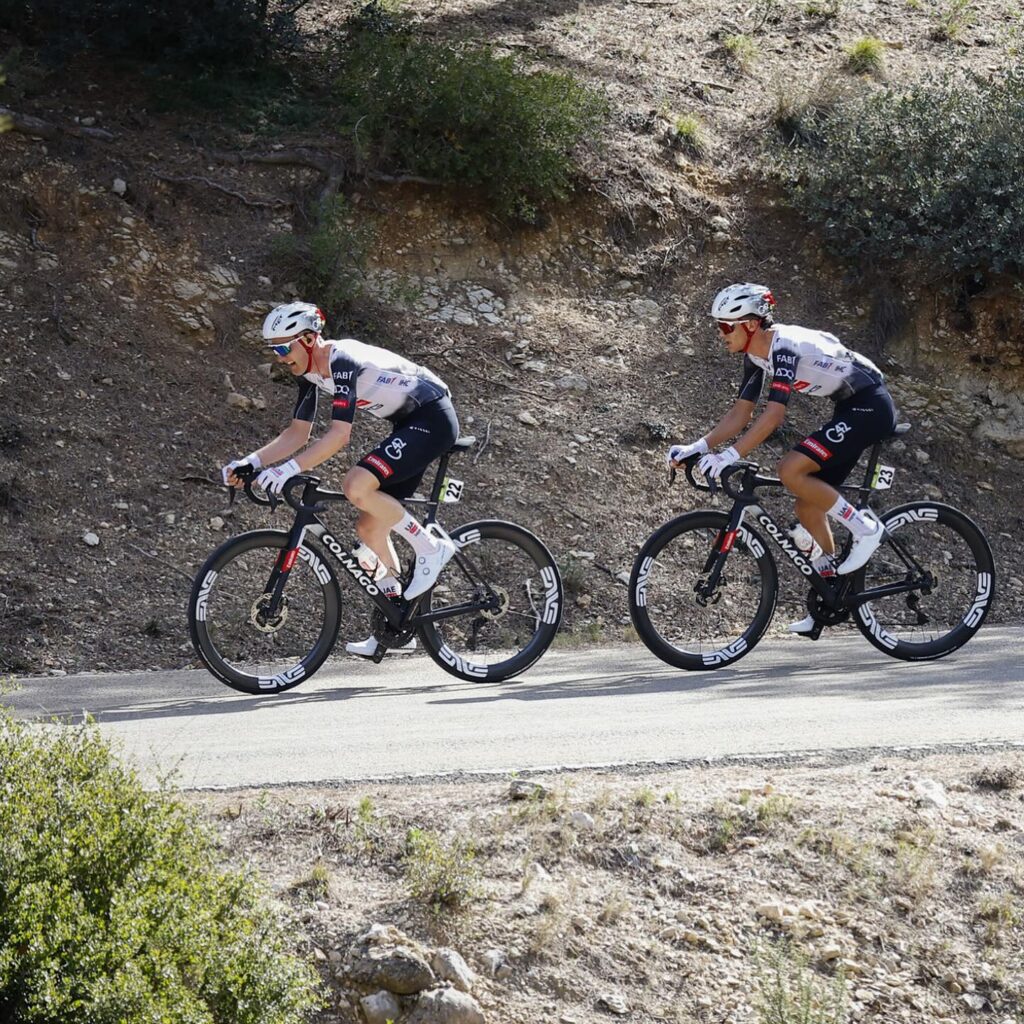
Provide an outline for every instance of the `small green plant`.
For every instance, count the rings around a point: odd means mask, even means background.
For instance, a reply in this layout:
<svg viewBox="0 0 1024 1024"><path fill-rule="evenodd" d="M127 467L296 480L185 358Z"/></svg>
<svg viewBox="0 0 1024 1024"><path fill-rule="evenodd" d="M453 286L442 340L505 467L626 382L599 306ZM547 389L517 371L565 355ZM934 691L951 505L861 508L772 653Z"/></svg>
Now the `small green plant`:
<svg viewBox="0 0 1024 1024"><path fill-rule="evenodd" d="M630 911L631 905L627 897L621 892L616 892L607 896L597 916L598 923L605 925L615 925Z"/></svg>
<svg viewBox="0 0 1024 1024"><path fill-rule="evenodd" d="M744 73L751 70L759 54L757 44L746 34L734 34L726 37L723 41L722 46L727 56L736 68Z"/></svg>
<svg viewBox="0 0 1024 1024"><path fill-rule="evenodd" d="M564 590L567 596L574 598L583 593L586 588L588 573L587 568L588 560L575 557L571 554L565 556L559 566Z"/></svg>
<svg viewBox="0 0 1024 1024"><path fill-rule="evenodd" d="M133 771L121 765L95 727L43 731L0 714L0 762L3 766L0 823L0 1017L25 1024L104 1024L115 1021L160 1021L164 1024L195 1024L217 1020L254 1024L300 1024L320 1002L314 970L294 952L299 938L290 934L256 882L248 875L219 868L217 844L193 812L168 793L145 790Z"/></svg>
<svg viewBox="0 0 1024 1024"><path fill-rule="evenodd" d="M781 794L771 794L758 804L755 811L756 819L758 825L762 831L769 831L779 822L792 820L794 813L794 799Z"/></svg>
<svg viewBox="0 0 1024 1024"><path fill-rule="evenodd" d="M331 878L329 866L322 858L318 858L314 863L308 875L293 884L292 889L299 891L304 891L311 899L324 900L330 893L330 882Z"/></svg>
<svg viewBox="0 0 1024 1024"><path fill-rule="evenodd" d="M283 276L295 279L301 293L315 296L318 304L331 310L344 309L362 294L365 285L367 254L373 238L372 232L362 224L344 196L338 196L319 206L312 231L306 235L286 234L276 236L272 241L271 257Z"/></svg>
<svg viewBox="0 0 1024 1024"><path fill-rule="evenodd" d="M648 787L644 786L636 794L634 800L637 806L646 809L652 807L656 801L657 797L654 791Z"/></svg>
<svg viewBox="0 0 1024 1024"><path fill-rule="evenodd" d="M898 833L895 854L895 861L892 879L896 886L915 899L921 899L934 888L937 877L938 867L937 858L933 848L937 836L933 830L919 826L911 830Z"/></svg>
<svg viewBox="0 0 1024 1024"><path fill-rule="evenodd" d="M434 832L412 827L407 833L404 863L406 877L412 896L436 910L462 908L475 897L479 883L479 873L474 846L460 837L447 842Z"/></svg>
<svg viewBox="0 0 1024 1024"><path fill-rule="evenodd" d="M881 76L884 70L884 42L874 37L863 37L850 44L846 49L846 66L852 73L876 76Z"/></svg>
<svg viewBox="0 0 1024 1024"><path fill-rule="evenodd" d="M376 6L371 3L353 23L340 52L341 72L333 86L339 110L346 112L342 129L351 134L364 165L372 169L409 174L478 189L501 214L535 222L544 205L567 198L574 186L576 147L595 139L608 111L605 99L567 74L526 70L514 56L498 56L493 50L417 37L410 24L391 17L383 27L366 24L365 13Z"/></svg>
<svg viewBox="0 0 1024 1024"><path fill-rule="evenodd" d="M703 125L698 117L688 114L676 118L671 133L671 143L673 147L695 158L701 158L707 154L708 145Z"/></svg>
<svg viewBox="0 0 1024 1024"><path fill-rule="evenodd" d="M978 904L977 918L984 923L984 937L987 945L1001 945L1005 943L1007 931L1013 931L1019 920L1019 910L1011 893L1005 893L999 896L990 895L982 897Z"/></svg>
<svg viewBox="0 0 1024 1024"><path fill-rule="evenodd" d="M819 19L823 21L830 21L838 19L842 13L843 0L807 0L804 4L804 11L810 17Z"/></svg>
<svg viewBox="0 0 1024 1024"><path fill-rule="evenodd" d="M845 981L841 972L831 979L821 979L810 967L807 954L786 940L778 943L768 943L758 948L756 960L758 990L756 1004L760 1024L844 1024L848 1019L848 1005Z"/></svg>
<svg viewBox="0 0 1024 1024"><path fill-rule="evenodd" d="M969 28L974 20L975 12L972 0L947 0L944 6L936 13L930 37L938 41L954 41L962 35L965 29Z"/></svg>

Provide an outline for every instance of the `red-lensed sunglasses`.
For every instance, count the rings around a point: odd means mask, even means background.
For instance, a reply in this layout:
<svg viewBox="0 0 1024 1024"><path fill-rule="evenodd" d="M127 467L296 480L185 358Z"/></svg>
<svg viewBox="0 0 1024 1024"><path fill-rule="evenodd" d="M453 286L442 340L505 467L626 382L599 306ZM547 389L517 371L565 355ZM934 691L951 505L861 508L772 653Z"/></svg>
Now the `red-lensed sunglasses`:
<svg viewBox="0 0 1024 1024"><path fill-rule="evenodd" d="M738 322L716 321L718 328L723 335L728 335L732 333L738 325Z"/></svg>

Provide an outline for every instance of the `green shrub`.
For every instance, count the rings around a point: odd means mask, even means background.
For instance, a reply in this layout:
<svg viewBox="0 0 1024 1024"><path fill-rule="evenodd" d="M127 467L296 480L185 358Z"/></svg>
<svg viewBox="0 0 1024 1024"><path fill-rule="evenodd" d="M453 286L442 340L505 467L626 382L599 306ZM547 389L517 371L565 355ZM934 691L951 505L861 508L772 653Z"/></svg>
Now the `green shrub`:
<svg viewBox="0 0 1024 1024"><path fill-rule="evenodd" d="M218 869L214 844L192 812L166 794L145 792L132 770L120 766L94 728L45 731L19 723L0 717L0 1020L29 1024L133 1024L154 1020L166 1024L298 1024L317 1002L314 972L291 951L293 941L248 876Z"/></svg>
<svg viewBox="0 0 1024 1024"><path fill-rule="evenodd" d="M934 16L934 22L931 34L932 38L939 41L950 41L958 39L962 34L973 22L975 13L971 0L949 0Z"/></svg>
<svg viewBox="0 0 1024 1024"><path fill-rule="evenodd" d="M755 62L759 52L757 45L747 34L734 34L725 38L722 45L725 52L737 68L745 72L751 70Z"/></svg>
<svg viewBox="0 0 1024 1024"><path fill-rule="evenodd" d="M365 287L367 252L372 240L372 232L357 219L345 197L336 196L318 208L313 228L307 235L285 234L277 236L272 240L271 258L281 275L294 280L300 293L317 296L316 301L325 308L336 310L343 308L359 297Z"/></svg>
<svg viewBox="0 0 1024 1024"><path fill-rule="evenodd" d="M757 971L758 993L756 1004L760 1024L844 1024L848 1019L846 988L841 974L827 981L820 980L810 968L807 955L787 940L776 943L769 943L757 949Z"/></svg>
<svg viewBox="0 0 1024 1024"><path fill-rule="evenodd" d="M394 29L390 17L381 31L358 22L341 49L341 72L335 84L336 97L363 163L370 168L405 173L479 189L501 213L535 221L543 204L568 197L575 173L574 152L577 145L594 137L606 113L606 101L567 75L544 72L527 73L513 57L496 55L490 48L470 48L415 37L411 32Z"/></svg>
<svg viewBox="0 0 1024 1024"><path fill-rule="evenodd" d="M853 72L859 74L881 75L884 68L884 49L885 45L882 41L872 37L864 37L857 40L846 49L846 66Z"/></svg>
<svg viewBox="0 0 1024 1024"><path fill-rule="evenodd" d="M673 127L671 140L674 147L696 158L700 158L706 155L708 146L703 124L696 115L682 115L676 119Z"/></svg>
<svg viewBox="0 0 1024 1024"><path fill-rule="evenodd" d="M1020 272L1024 237L1024 149L1010 143L1024 132L1024 72L1011 68L992 80L947 77L920 84L904 91L886 89L842 101L821 123L818 144L793 148L784 171L795 204L820 225L836 247L857 260L893 260L913 253L924 254L944 270L992 269Z"/></svg>
<svg viewBox="0 0 1024 1024"><path fill-rule="evenodd" d="M287 11L269 13L267 0L180 0L172 4L141 0L0 0L0 26L22 41L42 45L53 56L66 57L84 50L145 62L151 60L224 65L248 61L265 50L269 39L279 40L291 30L292 16Z"/></svg>
<svg viewBox="0 0 1024 1024"><path fill-rule="evenodd" d="M475 896L479 880L479 873L475 860L475 850L470 842L460 839L446 842L436 833L411 827L406 838L406 851L404 861L407 882L413 897L437 909L443 908L456 909L466 904Z"/></svg>

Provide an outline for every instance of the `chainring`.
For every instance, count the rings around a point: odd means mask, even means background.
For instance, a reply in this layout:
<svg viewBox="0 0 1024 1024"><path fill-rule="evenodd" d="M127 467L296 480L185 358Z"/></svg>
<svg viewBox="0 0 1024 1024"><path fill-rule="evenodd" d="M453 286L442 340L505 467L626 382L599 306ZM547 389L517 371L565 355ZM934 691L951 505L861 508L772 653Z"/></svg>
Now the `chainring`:
<svg viewBox="0 0 1024 1024"><path fill-rule="evenodd" d="M848 619L850 614L849 609L835 609L827 607L818 592L812 588L808 591L807 602L806 602L808 610L815 620L824 626L834 626Z"/></svg>
<svg viewBox="0 0 1024 1024"><path fill-rule="evenodd" d="M394 629L380 610L375 608L371 617L371 628L374 638L382 645L388 648L404 646L415 636L415 628L411 627L400 630Z"/></svg>

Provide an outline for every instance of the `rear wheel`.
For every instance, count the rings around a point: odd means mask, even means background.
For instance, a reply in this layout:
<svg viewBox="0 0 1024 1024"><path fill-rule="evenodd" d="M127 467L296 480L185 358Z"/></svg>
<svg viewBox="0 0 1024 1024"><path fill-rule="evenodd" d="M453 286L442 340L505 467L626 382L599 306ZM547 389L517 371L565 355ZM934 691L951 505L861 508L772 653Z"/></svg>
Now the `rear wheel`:
<svg viewBox="0 0 1024 1024"><path fill-rule="evenodd" d="M529 531L508 522L484 521L463 525L449 533L458 549L430 593L423 614L462 607L462 613L421 624L419 634L429 655L449 673L470 681L500 681L524 672L547 650L560 624L563 600L562 586L558 568L544 544Z"/></svg>
<svg viewBox="0 0 1024 1024"><path fill-rule="evenodd" d="M722 512L704 511L684 515L664 525L646 541L635 561L629 584L629 600L631 619L642 641L658 657L670 665L689 670L710 670L737 661L755 646L771 622L777 595L777 568L764 540L748 526L741 526L730 543L727 538L729 518ZM724 545L728 553L722 565L719 552Z"/></svg>
<svg viewBox="0 0 1024 1024"><path fill-rule="evenodd" d="M281 575L288 533L266 530L243 534L229 540L213 552L195 579L188 608L190 635L199 657L214 676L234 689L251 694L282 692L312 676L332 651L338 631L341 601L338 584L325 557L304 541L288 571L282 592L275 605L272 590Z"/></svg>
<svg viewBox="0 0 1024 1024"><path fill-rule="evenodd" d="M864 636L882 652L904 660L929 660L943 657L965 644L983 624L994 598L995 567L987 540L974 522L958 510L940 503L918 501L895 508L879 516L891 538L883 543L853 581L857 593L896 584L918 584L908 591L876 597L856 608L853 619Z"/></svg>

